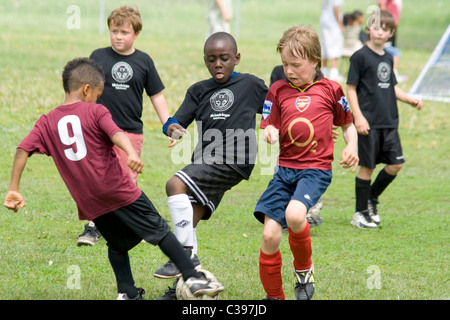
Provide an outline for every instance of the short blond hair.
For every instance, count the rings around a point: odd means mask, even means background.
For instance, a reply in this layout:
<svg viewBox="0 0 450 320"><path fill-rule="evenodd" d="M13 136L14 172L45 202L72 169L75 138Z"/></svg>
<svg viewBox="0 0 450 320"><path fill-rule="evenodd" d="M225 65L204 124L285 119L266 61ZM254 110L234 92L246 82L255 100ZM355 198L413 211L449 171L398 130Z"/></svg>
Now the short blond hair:
<svg viewBox="0 0 450 320"><path fill-rule="evenodd" d="M135 33L141 32L142 28L142 22L139 10L135 7L123 6L114 10L110 15L107 20L108 28L113 24L119 26L129 23L132 27Z"/></svg>
<svg viewBox="0 0 450 320"><path fill-rule="evenodd" d="M280 54L284 49L290 50L288 51L294 56L299 56L303 58L313 62L317 62L316 70L319 70L321 67L321 62L322 58L321 53L321 46L319 38L314 28L308 25L302 25L298 26L292 27L284 32L283 37L279 41L277 46L277 50Z"/></svg>

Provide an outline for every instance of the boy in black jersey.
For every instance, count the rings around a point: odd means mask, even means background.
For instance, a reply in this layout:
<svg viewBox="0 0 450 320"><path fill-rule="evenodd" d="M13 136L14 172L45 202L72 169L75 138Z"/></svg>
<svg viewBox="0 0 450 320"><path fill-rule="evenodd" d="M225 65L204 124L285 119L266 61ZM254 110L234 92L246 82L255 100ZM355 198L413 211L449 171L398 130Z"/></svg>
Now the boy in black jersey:
<svg viewBox="0 0 450 320"><path fill-rule="evenodd" d="M206 41L204 47L204 60L212 78L195 83L187 91L184 101L173 117L169 118L162 131L170 137L177 138L195 120L197 124L200 138L192 156L192 162L173 176L166 184L166 191L175 235L191 255L195 265L200 263L195 253L196 245L195 228L200 219L207 220L217 208L225 192L244 179L248 179L254 167L257 152L255 128L256 122L255 114L261 112L268 89L262 80L250 74L235 73L234 68L241 61L235 40L229 33L219 32L210 36ZM170 260L169 262L155 272L155 276L161 278L174 278L179 272Z"/></svg>
<svg viewBox="0 0 450 320"><path fill-rule="evenodd" d="M403 165L404 161L398 130L398 117L397 100L407 103L419 110L422 110L422 101L408 96L398 87L393 68L393 57L384 51L384 44L392 35L395 31L395 23L394 18L387 10L376 11L368 21L367 29L369 36L369 40L365 46L351 56L347 84L347 97L353 112L354 121L358 134L358 150L360 161L360 167L355 181L356 199L356 211L352 220L351 224L359 228L377 228L380 220L377 210L378 198L381 194L394 179ZM387 164L378 174L375 180L371 185L371 177L378 162Z"/></svg>
<svg viewBox="0 0 450 320"><path fill-rule="evenodd" d="M163 93L164 85L150 56L134 47L134 42L139 35L142 28L142 21L138 9L134 7L122 6L111 13L107 20L110 36L111 46L94 50L89 57L95 61L102 67L105 73L105 87L99 102L107 107L111 113L114 121L127 135L136 151L141 154L143 143L143 124L141 119L143 111L143 95L144 91L149 97L163 125L169 117L168 107ZM85 231L78 237L77 245L95 245L100 236L93 222L89 222L85 227ZM122 167L126 169L132 179L137 183L137 174L127 168L127 158L125 153L118 148L114 148Z"/></svg>

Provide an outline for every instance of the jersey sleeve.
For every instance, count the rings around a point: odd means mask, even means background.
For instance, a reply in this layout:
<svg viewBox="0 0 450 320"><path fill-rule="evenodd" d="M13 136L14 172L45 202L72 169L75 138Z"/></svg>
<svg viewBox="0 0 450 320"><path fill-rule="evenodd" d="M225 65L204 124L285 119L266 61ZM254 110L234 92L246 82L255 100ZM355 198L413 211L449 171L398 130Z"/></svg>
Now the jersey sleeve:
<svg viewBox="0 0 450 320"><path fill-rule="evenodd" d="M50 156L50 154L46 145L45 140L43 137L43 130L45 126L46 119L46 115L42 115L36 123L34 127L30 132L21 142L18 147L28 152L30 157L33 154L44 154Z"/></svg>
<svg viewBox="0 0 450 320"><path fill-rule="evenodd" d="M186 129L195 119L195 112L198 105L199 101L193 93L192 86L186 93L185 97L182 103L176 112L173 117Z"/></svg>
<svg viewBox="0 0 450 320"><path fill-rule="evenodd" d="M351 84L358 85L360 81L360 72L363 61L361 59L363 58L361 54L356 53L355 52L350 59L350 63L349 70L347 78L347 84Z"/></svg>
<svg viewBox="0 0 450 320"><path fill-rule="evenodd" d="M150 56L146 55L147 65L147 75L144 87L148 96L152 96L159 93L164 90L165 87L160 77L153 60L152 60Z"/></svg>
<svg viewBox="0 0 450 320"><path fill-rule="evenodd" d="M333 124L337 126L342 126L353 122L353 118L350 109L347 99L341 86L337 82L333 89L334 111L334 115Z"/></svg>
<svg viewBox="0 0 450 320"><path fill-rule="evenodd" d="M275 90L273 85L269 90L266 96L263 106L261 123L259 127L263 129L270 125L271 125L278 129L280 128L280 124L281 118L280 120L281 112L280 107L278 104L275 94Z"/></svg>
<svg viewBox="0 0 450 320"><path fill-rule="evenodd" d="M96 109L96 116L98 120L98 124L100 129L110 138L112 138L114 134L118 132L122 132L123 130L119 128L113 120L112 117L111 113L109 111L105 106L101 105L97 105L95 111Z"/></svg>

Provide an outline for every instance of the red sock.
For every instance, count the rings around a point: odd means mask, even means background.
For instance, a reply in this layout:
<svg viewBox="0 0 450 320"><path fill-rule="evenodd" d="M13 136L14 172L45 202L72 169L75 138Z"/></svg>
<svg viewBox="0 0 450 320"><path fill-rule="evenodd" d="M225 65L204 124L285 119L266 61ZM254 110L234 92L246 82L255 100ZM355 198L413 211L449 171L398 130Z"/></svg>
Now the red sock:
<svg viewBox="0 0 450 320"><path fill-rule="evenodd" d="M277 298L285 301L285 297L282 285L281 266L282 268L282 259L280 250L273 254L264 254L260 249L259 268L261 281L264 288L267 294L267 297Z"/></svg>
<svg viewBox="0 0 450 320"><path fill-rule="evenodd" d="M294 266L295 270L307 270L311 268L312 264L311 256L312 254L311 242L310 233L310 227L307 221L305 228L298 233L294 233L289 227L289 243L291 251L294 257Z"/></svg>

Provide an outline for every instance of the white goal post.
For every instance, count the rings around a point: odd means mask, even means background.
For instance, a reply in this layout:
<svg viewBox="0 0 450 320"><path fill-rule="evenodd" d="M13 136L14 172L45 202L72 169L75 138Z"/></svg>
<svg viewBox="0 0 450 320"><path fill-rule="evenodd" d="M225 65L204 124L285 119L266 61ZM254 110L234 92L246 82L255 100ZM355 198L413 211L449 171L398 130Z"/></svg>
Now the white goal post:
<svg viewBox="0 0 450 320"><path fill-rule="evenodd" d="M410 95L418 97L425 100L432 100L446 102L450 102L450 24L436 47L413 85L409 91Z"/></svg>

